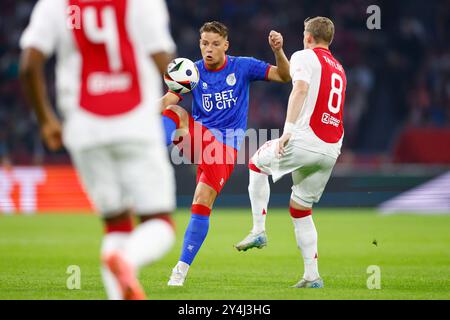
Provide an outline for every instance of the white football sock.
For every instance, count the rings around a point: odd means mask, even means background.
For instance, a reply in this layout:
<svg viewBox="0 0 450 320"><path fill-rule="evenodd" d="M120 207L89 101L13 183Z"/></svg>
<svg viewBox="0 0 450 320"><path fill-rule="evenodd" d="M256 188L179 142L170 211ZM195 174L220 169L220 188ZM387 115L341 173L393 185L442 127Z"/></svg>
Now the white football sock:
<svg viewBox="0 0 450 320"><path fill-rule="evenodd" d="M158 260L166 253L168 252L175 242L175 233L172 226L167 222L161 219L152 219L138 225L130 235L126 244L124 251L124 257L136 270L137 273L141 267Z"/></svg>
<svg viewBox="0 0 450 320"><path fill-rule="evenodd" d="M124 232L113 232L104 235L102 242L101 252L102 258L114 252L118 251L122 252L124 248L130 233ZM122 292L116 279L108 268L102 264L101 267L101 273L106 292L109 300L123 300Z"/></svg>
<svg viewBox="0 0 450 320"><path fill-rule="evenodd" d="M256 172L252 170L249 170L249 184L248 188L249 196L251 203L252 212L253 218L253 226L252 233L256 234L265 231L265 223L268 204L270 196L270 187L267 174L265 174Z"/></svg>
<svg viewBox="0 0 450 320"><path fill-rule="evenodd" d="M298 247L301 251L304 261L304 279L311 281L316 279L320 277L318 270L317 251L317 232L311 215L301 218L292 218L294 226L296 239Z"/></svg>

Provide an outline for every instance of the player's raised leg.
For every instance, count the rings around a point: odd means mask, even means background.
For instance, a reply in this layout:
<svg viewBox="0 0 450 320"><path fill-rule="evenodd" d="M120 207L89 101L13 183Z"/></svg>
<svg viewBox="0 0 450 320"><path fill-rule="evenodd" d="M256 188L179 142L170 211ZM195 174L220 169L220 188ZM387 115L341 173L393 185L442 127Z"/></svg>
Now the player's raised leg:
<svg viewBox="0 0 450 320"><path fill-rule="evenodd" d="M197 186L195 191L194 198L191 210L191 218L185 233L182 251L179 261L172 271L172 274L168 282L168 286L183 286L185 280L190 266L193 262L208 233L209 227L209 219L212 207L218 192L208 185L200 181Z"/></svg>
<svg viewBox="0 0 450 320"><path fill-rule="evenodd" d="M249 184L248 189L252 212L253 220L253 227L249 235L236 245L235 246L238 251L245 251L251 248L262 248L267 245L267 236L265 230L265 225L266 217L270 195L270 187L268 179L268 175L263 172L250 160L249 169Z"/></svg>
<svg viewBox="0 0 450 320"><path fill-rule="evenodd" d="M248 166L249 168L249 184L248 189L252 212L253 220L253 228L247 237L236 245L235 246L238 251L245 251L251 248L262 248L267 245L267 236L265 230L265 225L270 195L270 185L268 180L268 176L273 174L273 165L278 160L275 155L276 140L270 140L263 144L251 158ZM274 167L280 167L278 165Z"/></svg>

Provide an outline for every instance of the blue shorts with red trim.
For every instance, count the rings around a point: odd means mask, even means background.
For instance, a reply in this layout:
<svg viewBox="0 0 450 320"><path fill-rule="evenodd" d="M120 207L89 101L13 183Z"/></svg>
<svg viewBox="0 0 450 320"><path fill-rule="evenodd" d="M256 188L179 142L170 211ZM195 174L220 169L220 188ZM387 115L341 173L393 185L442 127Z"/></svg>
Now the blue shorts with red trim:
<svg viewBox="0 0 450 320"><path fill-rule="evenodd" d="M219 194L231 175L234 168L237 157L237 150L217 140L211 131L200 123L196 121L189 114L189 134L180 138L174 142L180 150L182 154L194 164L198 164L196 183L202 182L213 188Z"/></svg>

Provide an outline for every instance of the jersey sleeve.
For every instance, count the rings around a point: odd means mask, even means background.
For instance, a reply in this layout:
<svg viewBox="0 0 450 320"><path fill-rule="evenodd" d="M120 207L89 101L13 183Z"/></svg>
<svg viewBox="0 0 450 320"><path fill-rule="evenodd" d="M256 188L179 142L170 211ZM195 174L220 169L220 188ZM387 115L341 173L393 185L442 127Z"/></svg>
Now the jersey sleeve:
<svg viewBox="0 0 450 320"><path fill-rule="evenodd" d="M310 50L304 50L295 52L292 56L290 60L290 74L293 82L300 80L307 82L309 84L311 81L313 70L313 58L314 53Z"/></svg>
<svg viewBox="0 0 450 320"><path fill-rule="evenodd" d="M55 6L52 0L39 0L33 9L29 24L28 25L22 34L20 40L20 47L23 49L32 47L39 50L47 56L49 56L53 54L55 50L58 36L57 33L58 27L55 22Z"/></svg>
<svg viewBox="0 0 450 320"><path fill-rule="evenodd" d="M170 23L169 15L166 4L164 0L136 0L137 22L139 35L143 43L144 50L149 54L161 52L175 53L176 47L170 32Z"/></svg>
<svg viewBox="0 0 450 320"><path fill-rule="evenodd" d="M241 57L241 63L245 66L245 70L247 71L248 78L250 81L267 80L267 78L268 72L270 68L270 64L252 57Z"/></svg>

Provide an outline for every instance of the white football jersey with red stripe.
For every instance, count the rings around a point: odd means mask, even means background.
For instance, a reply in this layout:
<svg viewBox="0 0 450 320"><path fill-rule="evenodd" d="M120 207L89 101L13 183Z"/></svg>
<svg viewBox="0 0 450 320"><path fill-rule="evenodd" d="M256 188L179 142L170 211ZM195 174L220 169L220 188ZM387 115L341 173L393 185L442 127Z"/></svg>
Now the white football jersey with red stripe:
<svg viewBox="0 0 450 320"><path fill-rule="evenodd" d="M345 72L342 66L332 55L329 50L322 48L317 48L313 49L307 49L295 52L290 59L290 72L293 82L300 80L307 82L309 85L309 90L299 117L295 125L295 131L292 139L292 143L302 148L331 156L335 158L339 156L344 133L343 124L343 110L345 99L346 84L347 82Z"/></svg>
<svg viewBox="0 0 450 320"><path fill-rule="evenodd" d="M176 49L169 30L169 17L164 0L39 0L34 9L28 26L21 37L20 45L23 49L34 47L48 56L57 53L56 76L57 104L64 119L64 143L71 150L132 139L143 139L147 141L164 140L159 110L158 100L162 94L161 77L150 55L159 52L173 53Z"/></svg>

